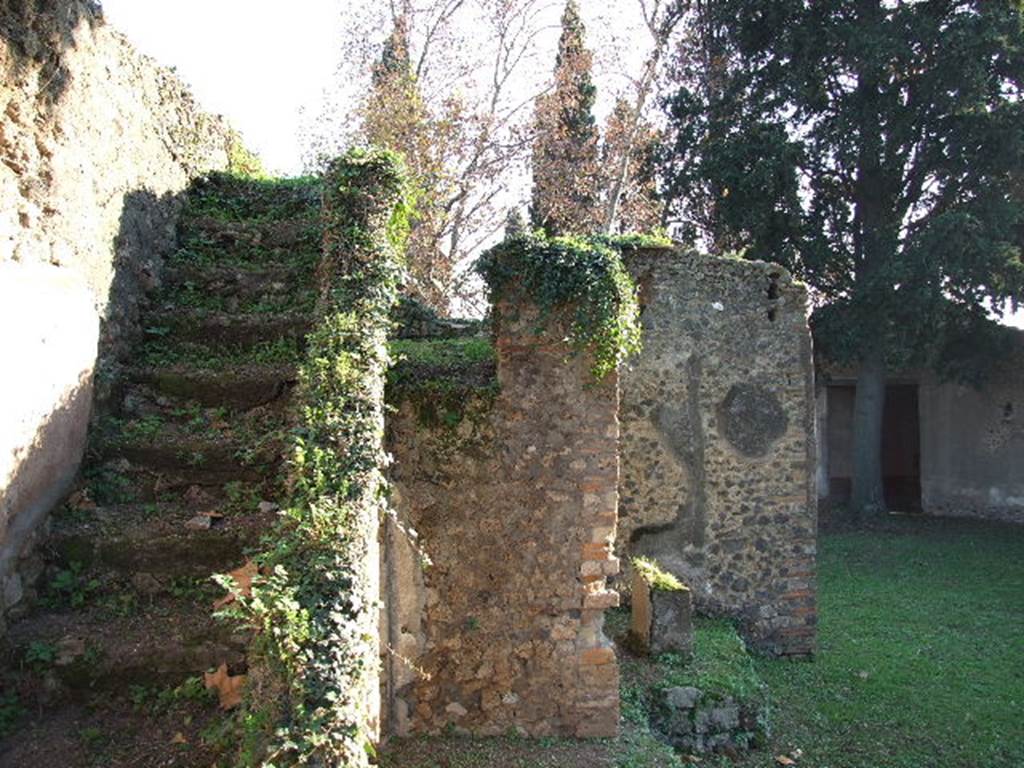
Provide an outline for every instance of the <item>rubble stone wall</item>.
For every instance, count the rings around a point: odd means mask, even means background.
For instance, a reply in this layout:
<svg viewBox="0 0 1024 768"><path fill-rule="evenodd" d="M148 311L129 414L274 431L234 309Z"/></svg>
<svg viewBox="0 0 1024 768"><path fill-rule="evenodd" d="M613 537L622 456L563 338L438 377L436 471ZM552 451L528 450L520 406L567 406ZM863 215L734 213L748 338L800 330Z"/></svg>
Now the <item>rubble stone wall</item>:
<svg viewBox="0 0 1024 768"><path fill-rule="evenodd" d="M537 313L528 306L502 308L496 338L500 394L467 399L459 416L426 423L408 398L388 422L388 446L393 455L393 501L398 517L386 525L383 573L387 605L382 630L386 682L384 696L391 734L436 733L452 727L459 733L494 736L514 730L528 736L614 736L618 727L618 669L613 649L603 633L603 610L618 604L618 595L608 590L605 579L619 568L612 551L617 509L617 384L614 373L595 385L584 356L571 357L558 327L537 336Z"/></svg>
<svg viewBox="0 0 1024 768"><path fill-rule="evenodd" d="M680 250L641 250L626 261L640 288L644 350L621 375L621 469L618 547L620 556L649 556L692 588L697 611L739 617L749 642L770 653L802 656L813 652L816 616L815 589L816 519L814 397L811 345L806 316L806 292L780 267L765 263L707 257Z"/></svg>

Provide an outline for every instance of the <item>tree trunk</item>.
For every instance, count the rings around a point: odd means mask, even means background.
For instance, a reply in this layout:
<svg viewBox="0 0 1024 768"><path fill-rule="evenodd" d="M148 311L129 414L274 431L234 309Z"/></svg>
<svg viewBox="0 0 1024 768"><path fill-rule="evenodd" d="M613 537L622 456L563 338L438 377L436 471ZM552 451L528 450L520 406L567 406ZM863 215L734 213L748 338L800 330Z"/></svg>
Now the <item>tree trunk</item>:
<svg viewBox="0 0 1024 768"><path fill-rule="evenodd" d="M852 483L851 510L856 514L878 514L886 509L884 494L882 470L882 429L885 400L885 365L881 351L869 353L861 363L858 375L855 396L853 420L854 444L854 465Z"/></svg>

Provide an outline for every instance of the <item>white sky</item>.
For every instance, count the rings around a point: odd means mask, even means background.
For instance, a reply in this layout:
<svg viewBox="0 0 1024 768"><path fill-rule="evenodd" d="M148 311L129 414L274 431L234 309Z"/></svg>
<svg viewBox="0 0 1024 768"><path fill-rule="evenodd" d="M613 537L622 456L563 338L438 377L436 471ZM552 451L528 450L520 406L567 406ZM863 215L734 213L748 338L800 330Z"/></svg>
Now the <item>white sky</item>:
<svg viewBox="0 0 1024 768"><path fill-rule="evenodd" d="M189 84L205 109L225 116L273 173L296 173L301 170L300 109L305 107L316 116L324 89L338 86L331 78L338 66L347 8L367 0L293 0L287 4L265 0L182 0L171 3L149 0L101 0L106 20L128 37L140 51L177 70L178 75ZM622 68L639 69L647 38L630 41L631 36L647 34L636 26L636 0L582 0L591 47L599 51L614 50L615 62L596 60L605 81L620 89L626 81L618 74ZM600 89L599 117L611 106L610 88ZM561 2L551 2L552 24L561 13ZM552 67L557 31L550 38ZM389 30L380 30L381 41Z"/></svg>
<svg viewBox="0 0 1024 768"><path fill-rule="evenodd" d="M103 0L104 15L113 26L125 33L140 51L156 58L162 65L175 67L180 77L190 85L205 110L225 115L231 124L242 133L247 145L260 155L270 171L294 173L300 170L298 132L300 106L315 102L336 66L336 43L343 18L343 0L295 0L285 3L262 0L178 0L164 3L151 0Z"/></svg>
<svg viewBox="0 0 1024 768"><path fill-rule="evenodd" d="M111 24L126 34L139 50L172 67L190 85L205 110L225 115L272 172L293 174L301 171L300 108L316 110L338 64L338 42L342 35L347 0L292 0L287 4L265 0L177 0L173 3L141 0L103 0L104 15ZM598 50L615 49L626 57L639 51L629 45L630 24L589 24L592 47ZM629 18L626 9L635 6L626 0L591 0L580 4L585 16ZM1006 320L1010 324L1024 329L1024 309ZM621 66L632 69L632 62L618 61L607 67L608 75ZM598 41L602 27L614 38Z"/></svg>

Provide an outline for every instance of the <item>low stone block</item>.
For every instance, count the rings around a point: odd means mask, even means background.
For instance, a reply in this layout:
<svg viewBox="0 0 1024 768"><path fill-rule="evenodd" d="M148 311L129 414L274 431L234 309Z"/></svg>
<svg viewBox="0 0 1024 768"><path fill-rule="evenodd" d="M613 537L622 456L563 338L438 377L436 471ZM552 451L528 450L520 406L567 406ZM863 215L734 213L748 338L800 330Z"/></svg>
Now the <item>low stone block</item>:
<svg viewBox="0 0 1024 768"><path fill-rule="evenodd" d="M673 746L685 752L700 754L724 750L742 751L763 743L767 735L767 725L757 702L740 702L730 697L722 699L704 696L701 690L687 686L665 688L661 694L659 714L652 723L657 731Z"/></svg>
<svg viewBox="0 0 1024 768"><path fill-rule="evenodd" d="M689 589L676 592L652 591L653 616L650 645L651 653L655 655L668 652L673 652L688 656L693 653L692 596Z"/></svg>
<svg viewBox="0 0 1024 768"><path fill-rule="evenodd" d="M733 703L729 705L717 707L710 710L709 717L709 724L711 728L720 731L731 731L739 728L740 722L740 718L739 707Z"/></svg>
<svg viewBox="0 0 1024 768"><path fill-rule="evenodd" d="M631 629L634 643L639 651L655 655L671 652L687 656L692 654L693 642L692 595L689 589L673 580L667 582L656 573L643 566L643 561L634 561L632 590L632 614Z"/></svg>
<svg viewBox="0 0 1024 768"><path fill-rule="evenodd" d="M668 706L674 709L692 709L696 707L701 695L701 691L695 687L689 686L678 686L669 688L665 690L665 699Z"/></svg>

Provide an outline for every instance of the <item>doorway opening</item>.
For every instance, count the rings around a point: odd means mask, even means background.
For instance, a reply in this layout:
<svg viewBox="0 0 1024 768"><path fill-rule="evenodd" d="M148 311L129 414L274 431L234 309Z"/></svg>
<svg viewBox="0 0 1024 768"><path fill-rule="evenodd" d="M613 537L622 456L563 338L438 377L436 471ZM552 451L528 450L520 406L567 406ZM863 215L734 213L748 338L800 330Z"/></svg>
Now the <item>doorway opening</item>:
<svg viewBox="0 0 1024 768"><path fill-rule="evenodd" d="M892 511L921 512L920 451L920 431L918 389L917 384L891 384L886 386L886 395L882 433L882 454L883 484L887 508ZM827 425L829 485L829 501L839 504L848 503L851 495L853 467L853 413L855 385L829 385L827 393Z"/></svg>

